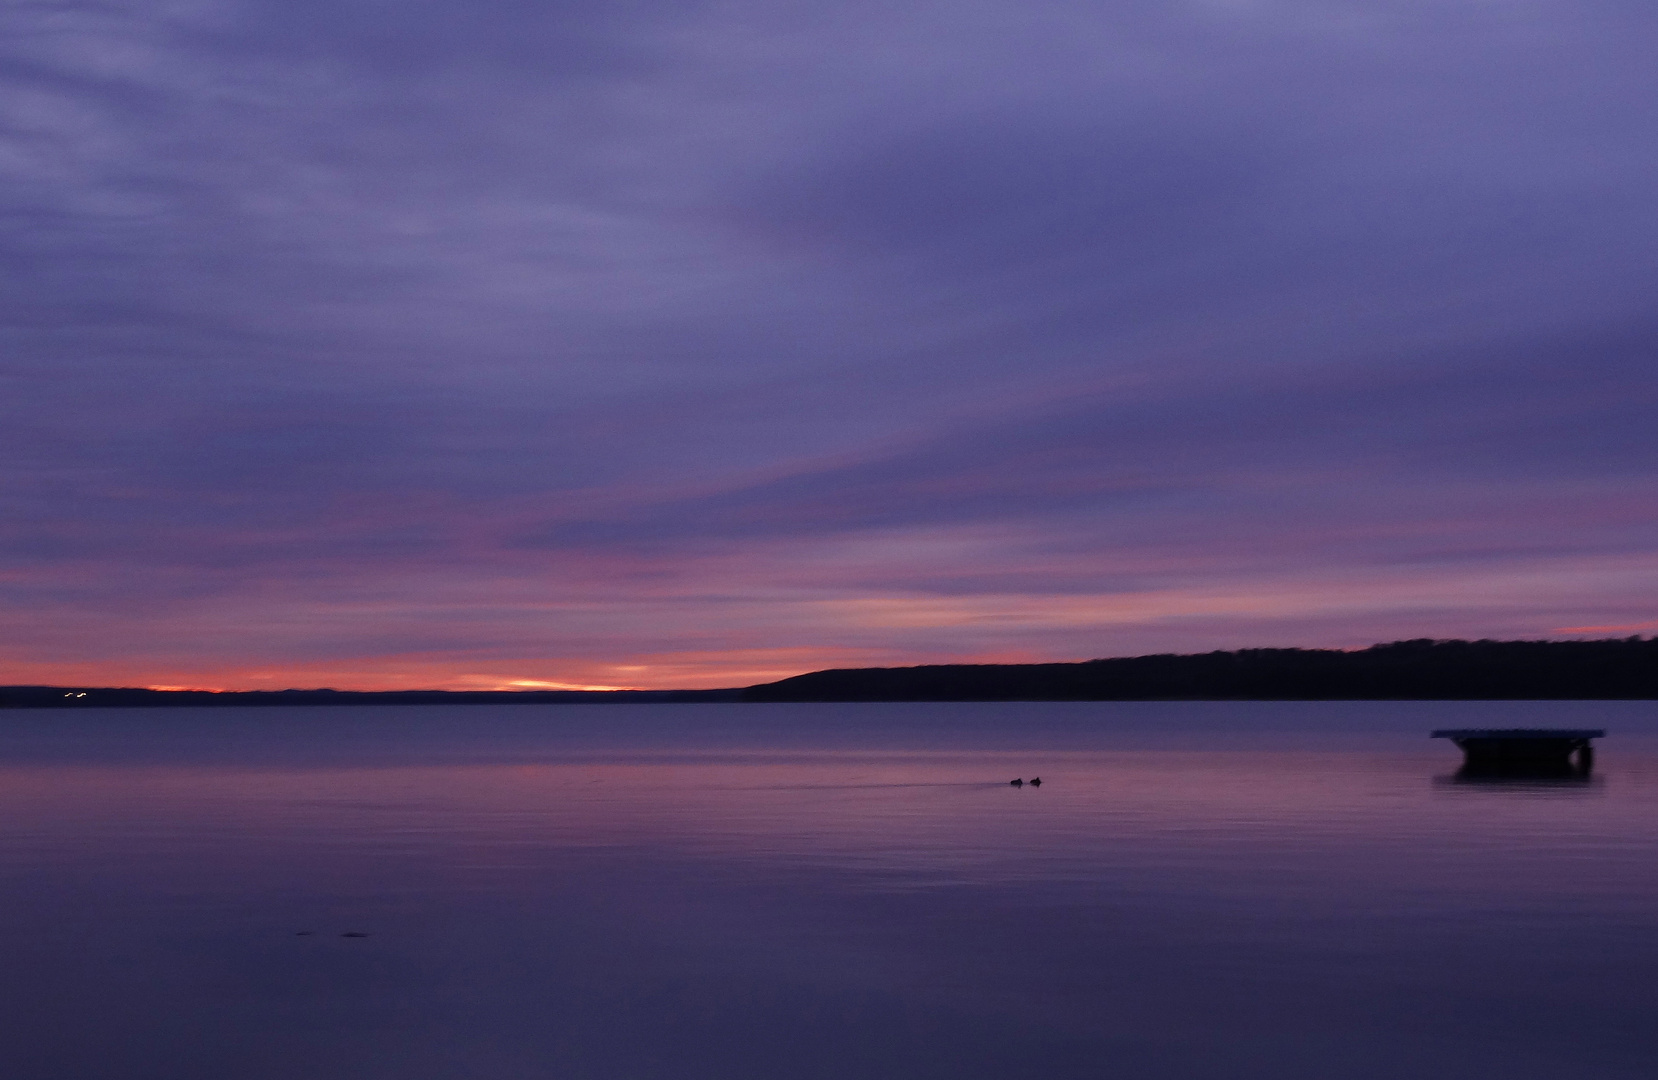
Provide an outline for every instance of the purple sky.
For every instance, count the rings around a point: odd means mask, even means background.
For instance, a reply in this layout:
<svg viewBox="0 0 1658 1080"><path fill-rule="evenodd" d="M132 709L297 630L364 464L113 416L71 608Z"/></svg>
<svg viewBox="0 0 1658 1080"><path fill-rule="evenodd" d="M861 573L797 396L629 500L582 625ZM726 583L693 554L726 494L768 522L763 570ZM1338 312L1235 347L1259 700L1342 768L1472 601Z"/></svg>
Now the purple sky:
<svg viewBox="0 0 1658 1080"><path fill-rule="evenodd" d="M1648 0L1223 0L622 3L468 0L19 0L0 9L0 493L0 681L263 686L737 685L820 667L968 659L1062 659L1252 645L1352 646L1411 636L1599 636L1658 631L1658 9Z"/></svg>

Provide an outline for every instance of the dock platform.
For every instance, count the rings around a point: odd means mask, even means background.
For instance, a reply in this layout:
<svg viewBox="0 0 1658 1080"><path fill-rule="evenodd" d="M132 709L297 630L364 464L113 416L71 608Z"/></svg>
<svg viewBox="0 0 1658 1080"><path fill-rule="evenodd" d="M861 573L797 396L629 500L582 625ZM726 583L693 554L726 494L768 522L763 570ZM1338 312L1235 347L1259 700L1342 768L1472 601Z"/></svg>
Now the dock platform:
<svg viewBox="0 0 1658 1080"><path fill-rule="evenodd" d="M1592 766L1593 752L1591 740L1605 736L1604 729L1522 729L1444 729L1432 731L1431 737L1451 739L1464 753L1466 766L1472 768L1512 766L1567 766L1576 754L1578 770L1586 774Z"/></svg>

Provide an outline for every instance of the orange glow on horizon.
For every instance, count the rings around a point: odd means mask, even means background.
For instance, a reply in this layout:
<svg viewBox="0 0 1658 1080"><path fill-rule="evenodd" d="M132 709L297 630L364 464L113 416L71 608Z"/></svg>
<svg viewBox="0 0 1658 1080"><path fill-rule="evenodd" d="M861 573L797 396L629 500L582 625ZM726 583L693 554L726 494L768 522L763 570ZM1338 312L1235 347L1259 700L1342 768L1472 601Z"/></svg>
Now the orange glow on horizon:
<svg viewBox="0 0 1658 1080"><path fill-rule="evenodd" d="M921 655L883 650L779 648L696 651L628 657L617 663L568 658L500 660L479 668L459 666L453 658L439 656L366 658L350 664L297 664L285 667L228 664L215 670L161 672L136 670L128 665L85 663L10 664L0 676L0 683L16 685L139 687L152 690L218 692L330 689L350 691L441 690L454 691L519 691L552 690L587 691L728 689L764 683L827 668L902 666L938 663L1024 663L1081 658L1044 656L1023 648L959 654Z"/></svg>
<svg viewBox="0 0 1658 1080"><path fill-rule="evenodd" d="M1569 634L1598 633L1633 633L1651 630L1658 630L1658 621L1649 621L1643 623L1616 625L1600 625L1554 628L1550 633Z"/></svg>
<svg viewBox="0 0 1658 1080"><path fill-rule="evenodd" d="M330 689L344 691L593 691L731 689L772 682L813 671L837 668L904 667L939 664L1002 664L1079 662L1100 657L1142 655L1150 650L1101 650L1090 655L1053 655L1026 648L995 649L966 653L932 653L846 648L777 648L694 651L626 657L626 662L604 662L583 658L529 658L491 662L482 671L444 656L362 658L354 663L298 664L283 667L228 664L215 670L159 673L116 664L43 662L7 665L0 673L0 684L76 687L136 687L159 691L229 692ZM1658 630L1657 622L1554 628L1548 634L1611 634ZM1300 647L1358 650L1369 644L1300 644ZM1250 644L1221 644L1215 648L1250 648ZM1170 651L1204 652L1200 647Z"/></svg>
<svg viewBox="0 0 1658 1080"><path fill-rule="evenodd" d="M1136 588L1053 593L1035 590L947 593L874 589L773 593L737 583L720 595L564 605L491 601L491 594L406 605L278 598L262 609L176 613L174 622L108 619L45 636L39 629L0 663L0 684L228 691L329 688L343 690L699 690L752 686L822 669L985 663L1073 662L1102 657L1266 647L1363 648L1373 643L1421 637L1527 639L1594 634L1613 636L1658 630L1649 607L1585 603L1583 592L1611 594L1658 581L1658 564L1644 556L1515 565L1495 569L1379 570L1367 575L1313 571L1213 582L1179 580ZM403 652L374 653L388 639L430 642ZM1544 629L1553 623L1599 618L1597 623ZM445 614L463 598L465 619ZM22 615L12 615L20 636L26 628Z"/></svg>

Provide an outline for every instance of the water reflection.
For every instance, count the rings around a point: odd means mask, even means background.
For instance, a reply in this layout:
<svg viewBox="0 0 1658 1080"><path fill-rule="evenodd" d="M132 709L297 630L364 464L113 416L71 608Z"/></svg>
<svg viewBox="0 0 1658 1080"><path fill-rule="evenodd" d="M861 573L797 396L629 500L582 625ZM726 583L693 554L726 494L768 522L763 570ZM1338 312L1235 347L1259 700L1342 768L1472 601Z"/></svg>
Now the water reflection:
<svg viewBox="0 0 1658 1080"><path fill-rule="evenodd" d="M220 727L149 740L137 760L97 752L71 720L0 763L0 1015L9 1080L65 1077L560 1078L1150 1077L1155 1078L1646 1077L1657 1049L1644 1002L1658 966L1658 759L1619 744L1614 785L1589 776L1450 776L1456 790L1598 791L1598 799L1440 799L1422 781L1444 763L1413 718L1407 735L1355 746L1352 731L1235 740L1231 749L1142 731L1127 749L1055 706L1065 725L1043 728L1043 706L1027 706L954 746L898 709L862 744L835 729L813 746L804 709L717 747L623 730L629 713L605 710L580 730L481 730L475 709L400 735L395 726L356 729L354 750L312 745L320 732L253 718L232 746Z"/></svg>
<svg viewBox="0 0 1658 1080"><path fill-rule="evenodd" d="M1465 763L1453 776L1454 781L1461 783L1491 785L1552 783L1557 784L1586 784L1594 780L1592 755L1581 754L1569 760L1519 761L1473 761Z"/></svg>
<svg viewBox="0 0 1658 1080"><path fill-rule="evenodd" d="M1601 795L1605 793L1603 777L1572 768L1556 769L1497 769L1464 767L1451 774L1436 776L1433 781L1436 787L1470 793L1484 793L1522 797L1529 796L1556 797L1574 795Z"/></svg>
<svg viewBox="0 0 1658 1080"><path fill-rule="evenodd" d="M1594 753L1585 747L1566 757L1529 759L1523 758L1508 759L1470 756L1448 780L1452 783L1495 788L1525 789L1558 786L1586 786L1599 780L1594 774Z"/></svg>

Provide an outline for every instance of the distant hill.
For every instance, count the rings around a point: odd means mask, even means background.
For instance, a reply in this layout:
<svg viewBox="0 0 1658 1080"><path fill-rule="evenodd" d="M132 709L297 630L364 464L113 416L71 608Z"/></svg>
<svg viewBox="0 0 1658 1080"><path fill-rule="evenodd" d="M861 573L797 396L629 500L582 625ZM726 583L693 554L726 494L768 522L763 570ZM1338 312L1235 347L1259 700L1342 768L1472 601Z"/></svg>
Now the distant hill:
<svg viewBox="0 0 1658 1080"><path fill-rule="evenodd" d="M1254 699L1658 699L1658 637L1591 641L1474 641L1422 639L1379 644L1363 650L1251 649L1188 655L1163 654L1068 663L1013 665L959 665L823 670L745 689L742 700L759 702L874 701Z"/></svg>
<svg viewBox="0 0 1658 1080"><path fill-rule="evenodd" d="M294 690L229 692L38 686L0 686L0 708L472 704L606 702L763 702L1027 700L1658 699L1658 637L1593 641L1471 641L1422 639L1379 644L1363 650L1253 649L1192 654L1164 654L1063 663L1012 665L958 665L822 670L744 689L587 691L387 691Z"/></svg>

